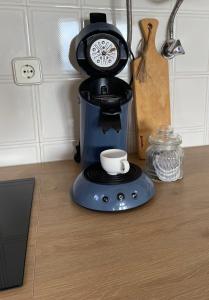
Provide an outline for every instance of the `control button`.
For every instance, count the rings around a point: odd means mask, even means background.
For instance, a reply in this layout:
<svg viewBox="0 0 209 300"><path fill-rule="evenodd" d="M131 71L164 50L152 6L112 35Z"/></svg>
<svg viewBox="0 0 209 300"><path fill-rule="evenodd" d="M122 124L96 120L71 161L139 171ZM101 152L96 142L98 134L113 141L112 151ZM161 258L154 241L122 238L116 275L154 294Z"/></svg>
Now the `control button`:
<svg viewBox="0 0 209 300"><path fill-rule="evenodd" d="M138 195L137 196L137 192L133 192L132 194L132 198L135 199L136 199Z"/></svg>
<svg viewBox="0 0 209 300"><path fill-rule="evenodd" d="M120 201L124 200L125 199L125 195L122 193L118 193L117 195L117 199Z"/></svg>
<svg viewBox="0 0 209 300"><path fill-rule="evenodd" d="M110 200L109 199L107 196L103 196L102 201L106 203Z"/></svg>

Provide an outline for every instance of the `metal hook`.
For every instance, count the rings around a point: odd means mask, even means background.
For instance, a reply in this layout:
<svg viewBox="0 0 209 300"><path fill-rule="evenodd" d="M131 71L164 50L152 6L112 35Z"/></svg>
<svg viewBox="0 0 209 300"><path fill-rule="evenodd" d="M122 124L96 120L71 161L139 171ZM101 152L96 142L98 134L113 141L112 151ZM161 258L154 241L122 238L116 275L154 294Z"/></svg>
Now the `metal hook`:
<svg viewBox="0 0 209 300"><path fill-rule="evenodd" d="M176 39L174 39L174 22L177 12L184 0L177 0L175 5L172 11L168 22L167 33L167 39L163 45L162 48L162 54L165 58L170 59L171 59L178 55L182 55L186 53L185 52L181 44L180 40Z"/></svg>

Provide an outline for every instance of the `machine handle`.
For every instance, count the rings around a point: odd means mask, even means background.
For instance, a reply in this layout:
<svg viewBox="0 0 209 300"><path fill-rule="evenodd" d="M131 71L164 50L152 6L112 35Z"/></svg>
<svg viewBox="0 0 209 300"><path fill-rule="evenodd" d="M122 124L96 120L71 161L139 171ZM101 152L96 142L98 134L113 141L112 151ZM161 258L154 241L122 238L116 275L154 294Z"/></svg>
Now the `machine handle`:
<svg viewBox="0 0 209 300"><path fill-rule="evenodd" d="M90 23L104 22L105 23L107 22L106 18L106 14L104 13L90 13Z"/></svg>

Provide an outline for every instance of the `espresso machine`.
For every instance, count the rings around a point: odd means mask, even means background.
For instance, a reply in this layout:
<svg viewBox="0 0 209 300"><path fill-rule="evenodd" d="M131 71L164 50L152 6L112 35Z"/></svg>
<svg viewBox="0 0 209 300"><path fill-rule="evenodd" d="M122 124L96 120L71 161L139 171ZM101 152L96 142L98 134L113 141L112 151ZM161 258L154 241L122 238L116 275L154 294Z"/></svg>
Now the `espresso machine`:
<svg viewBox="0 0 209 300"><path fill-rule="evenodd" d="M100 154L103 150L110 149L118 149L127 150L128 113L128 109L132 99L132 91L130 85L115 76L124 68L127 63L129 55L129 50L126 42L119 30L113 25L106 22L106 15L101 13L90 13L90 24L85 27L81 31L75 38L74 42L75 54L77 62L80 68L90 76L81 83L79 88L80 110L80 146L77 150L76 159L80 158L81 164L83 169L76 179L73 185L72 192L73 201L82 206L93 210L102 211L120 211L130 209L142 205L151 199L154 194L154 187L153 183L142 171L136 164L130 164L130 169L126 174L110 175L103 170L100 163Z"/></svg>

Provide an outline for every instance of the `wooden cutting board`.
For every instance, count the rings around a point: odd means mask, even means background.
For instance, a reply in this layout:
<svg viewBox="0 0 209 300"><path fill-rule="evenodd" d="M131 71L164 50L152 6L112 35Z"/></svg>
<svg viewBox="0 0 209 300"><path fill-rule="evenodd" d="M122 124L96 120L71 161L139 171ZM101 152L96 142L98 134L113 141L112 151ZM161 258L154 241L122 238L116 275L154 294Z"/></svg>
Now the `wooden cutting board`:
<svg viewBox="0 0 209 300"><path fill-rule="evenodd" d="M140 160L145 158L145 152L148 145L148 137L158 128L162 125L169 125L171 120L170 113L169 83L168 62L156 51L155 40L158 24L158 20L154 19L142 19L139 23L144 40L143 55L133 61L132 69L133 71L133 90L135 106L137 131L137 147Z"/></svg>

